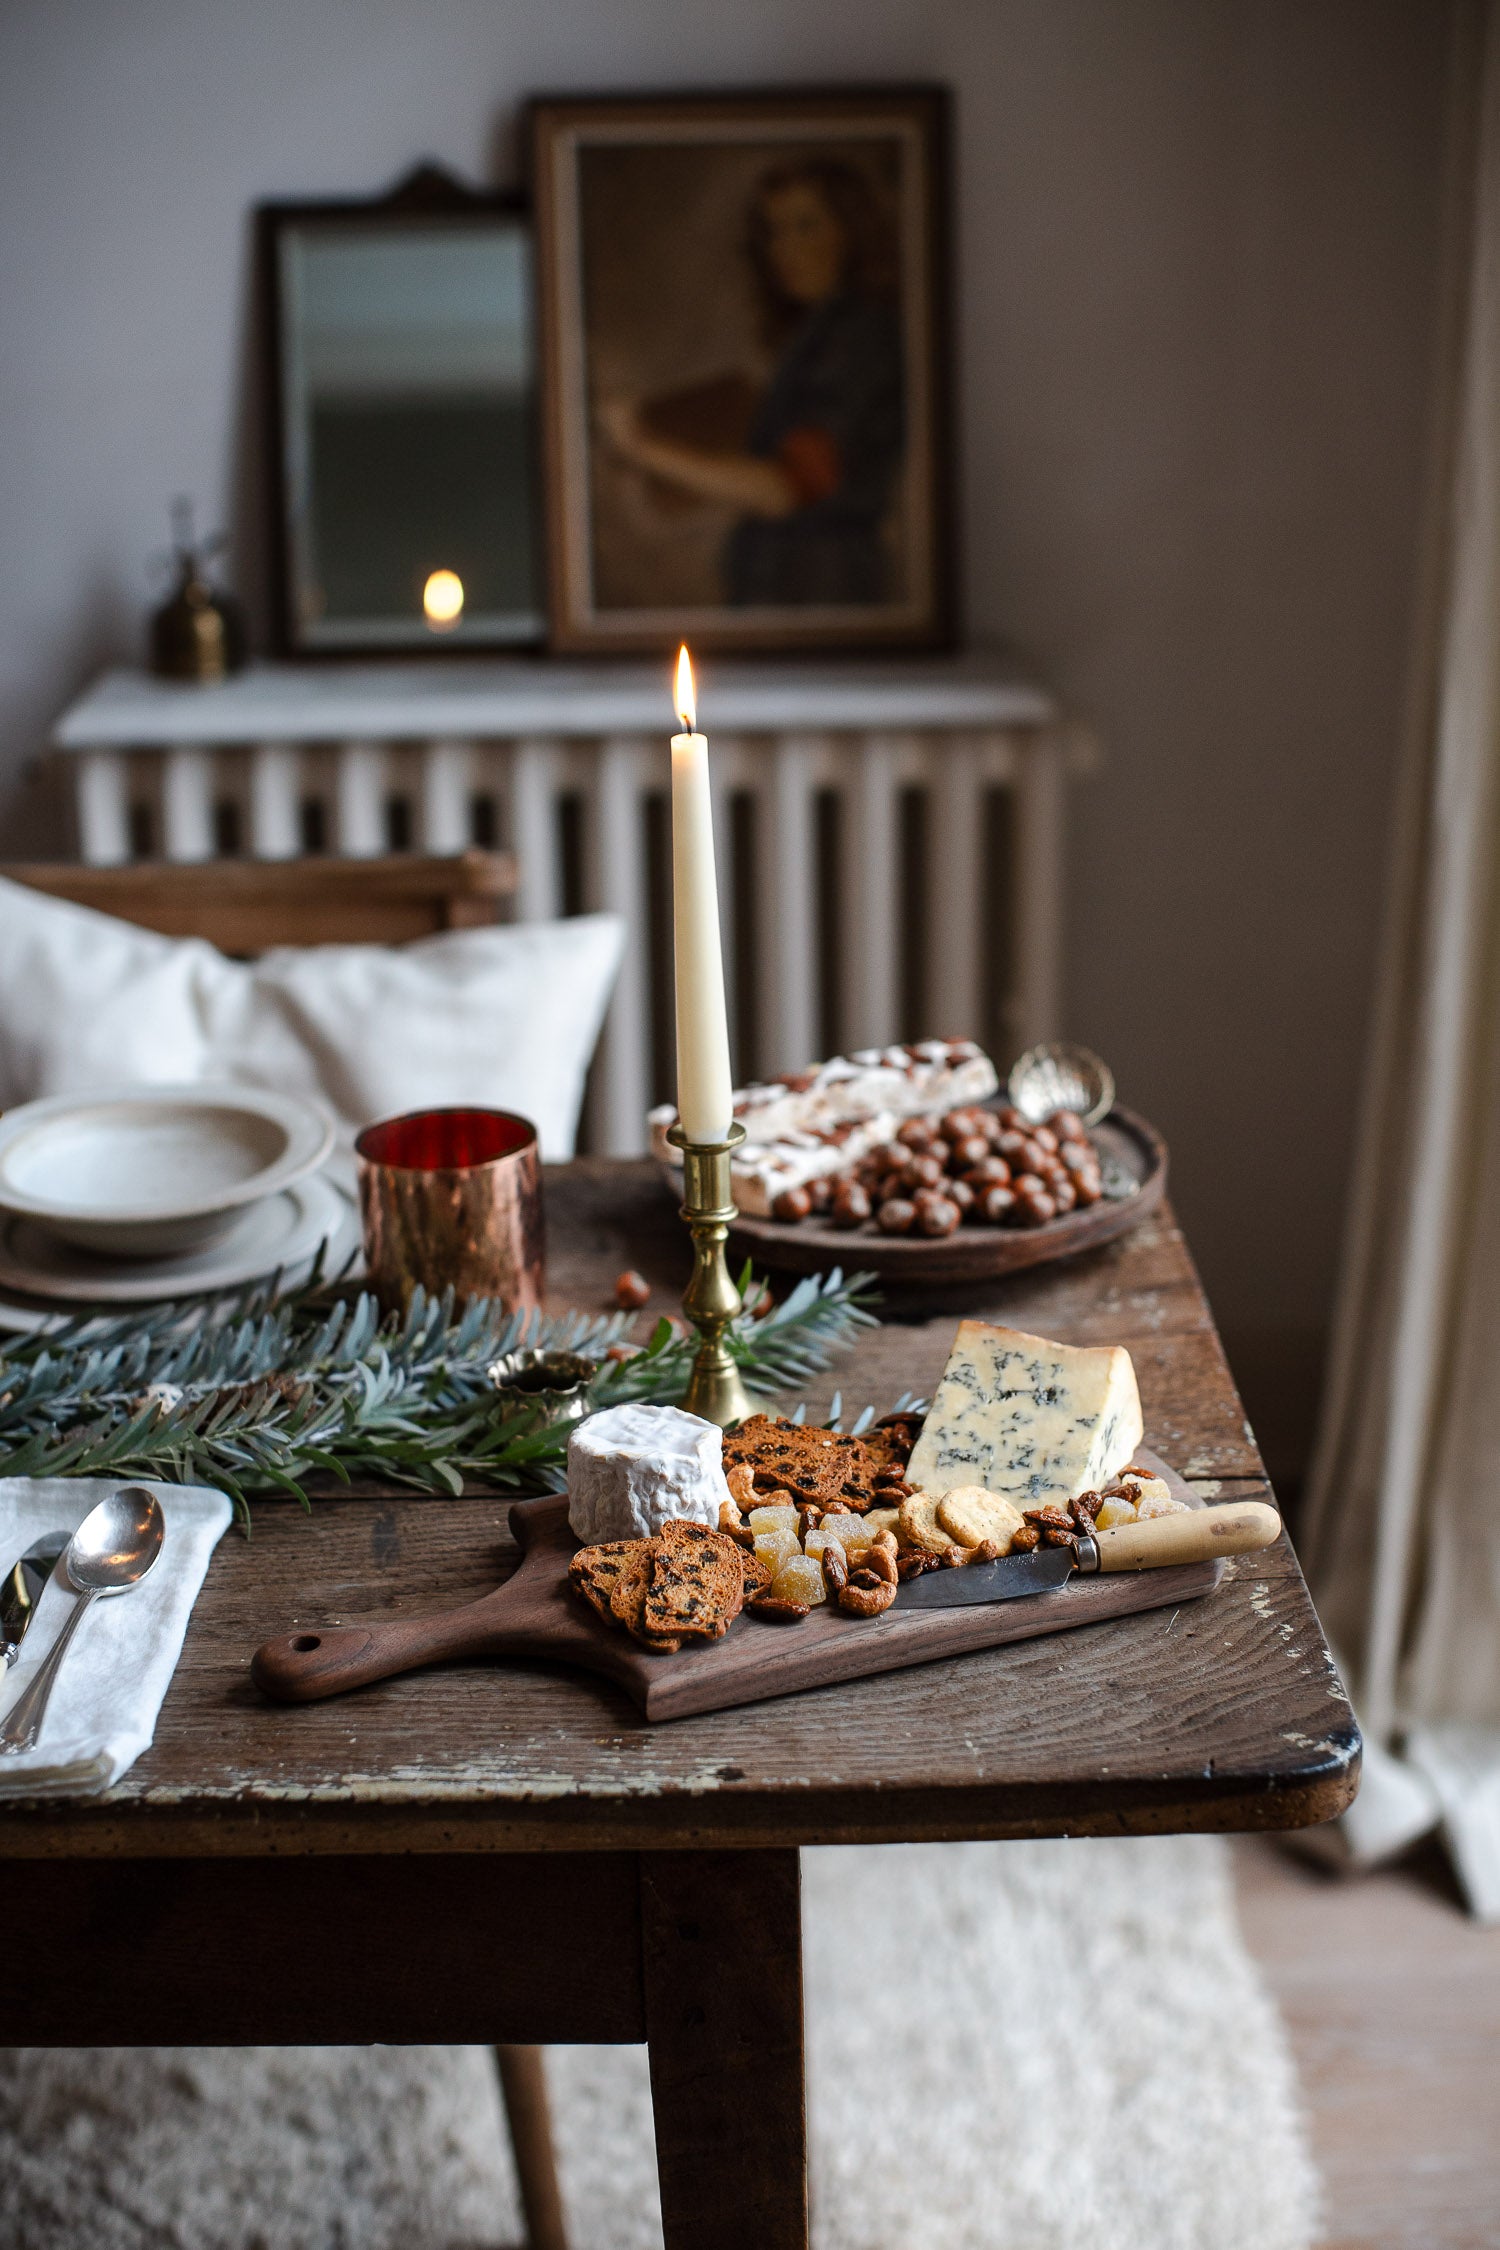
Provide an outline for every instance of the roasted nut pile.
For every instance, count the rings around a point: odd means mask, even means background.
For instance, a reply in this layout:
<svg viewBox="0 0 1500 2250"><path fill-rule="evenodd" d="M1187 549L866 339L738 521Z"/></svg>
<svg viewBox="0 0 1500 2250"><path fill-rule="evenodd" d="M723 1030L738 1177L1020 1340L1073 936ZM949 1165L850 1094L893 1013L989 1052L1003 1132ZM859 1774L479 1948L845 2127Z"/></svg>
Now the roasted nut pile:
<svg viewBox="0 0 1500 2250"><path fill-rule="evenodd" d="M1009 1552L1016 1553L1034 1550L1038 1545L1075 1546L1080 1536L1163 1515L1185 1511L1188 1503L1173 1497L1165 1481L1139 1470L1126 1472L1100 1489L1088 1491L1070 1500L1066 1509L1055 1506L1023 1511L1023 1526L1012 1535Z"/></svg>
<svg viewBox="0 0 1500 2250"><path fill-rule="evenodd" d="M746 1595L746 1605L753 1614L771 1622L792 1623L807 1617L814 1608L830 1602L854 1617L875 1618L894 1603L899 1581L897 1536L892 1522L874 1522L874 1518L895 1516L895 1510L873 1510L862 1516L841 1502L824 1509L798 1505L790 1492L772 1496L745 1516L735 1500L722 1504L719 1528L771 1571L770 1583L764 1591Z"/></svg>
<svg viewBox="0 0 1500 2250"><path fill-rule="evenodd" d="M1074 1112L1059 1110L1041 1124L1030 1124L1018 1109L970 1107L954 1110L939 1119L908 1119L893 1140L878 1146L846 1173L784 1191L771 1207L775 1219L793 1224L815 1217L847 1231L870 1225L889 1235L951 1236L962 1224L1034 1228L1099 1200L1103 1192L1100 1159L1086 1127Z"/></svg>
<svg viewBox="0 0 1500 2250"><path fill-rule="evenodd" d="M876 1618L893 1604L900 1578L909 1575L899 1536L901 1509L911 1494L903 1473L922 1420L918 1414L896 1411L858 1438L758 1414L725 1434L724 1459L731 1500L721 1507L719 1528L770 1571L770 1585L745 1599L753 1615L790 1624L828 1603L855 1617Z"/></svg>

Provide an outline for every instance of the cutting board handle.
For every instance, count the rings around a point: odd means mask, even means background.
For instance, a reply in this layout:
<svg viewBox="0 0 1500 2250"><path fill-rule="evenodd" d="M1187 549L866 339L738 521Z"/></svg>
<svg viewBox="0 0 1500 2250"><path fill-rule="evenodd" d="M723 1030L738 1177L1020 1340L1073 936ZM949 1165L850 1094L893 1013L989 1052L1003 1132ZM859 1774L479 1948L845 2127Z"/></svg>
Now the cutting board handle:
<svg viewBox="0 0 1500 2250"><path fill-rule="evenodd" d="M1218 1556L1259 1550L1274 1544L1282 1529L1279 1513L1266 1503L1247 1501L1188 1510L1122 1525L1094 1534L1099 1556L1098 1569L1105 1574L1212 1560Z"/></svg>
<svg viewBox="0 0 1500 2250"><path fill-rule="evenodd" d="M495 1639L495 1595L459 1608L430 1616L343 1627L311 1627L271 1639L257 1649L250 1667L255 1686L272 1699L287 1702L306 1702L330 1697L363 1685L441 1661L486 1653Z"/></svg>

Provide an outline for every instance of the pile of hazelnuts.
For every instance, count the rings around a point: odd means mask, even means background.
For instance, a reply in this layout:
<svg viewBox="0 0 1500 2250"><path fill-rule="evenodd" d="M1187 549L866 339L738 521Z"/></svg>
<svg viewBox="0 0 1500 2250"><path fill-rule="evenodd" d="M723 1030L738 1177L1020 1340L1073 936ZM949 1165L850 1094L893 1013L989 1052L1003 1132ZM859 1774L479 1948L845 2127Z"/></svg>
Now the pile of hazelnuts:
<svg viewBox="0 0 1500 2250"><path fill-rule="evenodd" d="M947 1237L964 1224L1034 1228L1099 1200L1103 1191L1099 1156L1079 1115L1062 1109L1035 1125L1014 1107L991 1110L975 1106L957 1109L938 1119L909 1119L894 1139L874 1149L847 1173L784 1191L771 1206L774 1218L793 1224L819 1214L835 1227L852 1230L872 1221L884 1234Z"/></svg>

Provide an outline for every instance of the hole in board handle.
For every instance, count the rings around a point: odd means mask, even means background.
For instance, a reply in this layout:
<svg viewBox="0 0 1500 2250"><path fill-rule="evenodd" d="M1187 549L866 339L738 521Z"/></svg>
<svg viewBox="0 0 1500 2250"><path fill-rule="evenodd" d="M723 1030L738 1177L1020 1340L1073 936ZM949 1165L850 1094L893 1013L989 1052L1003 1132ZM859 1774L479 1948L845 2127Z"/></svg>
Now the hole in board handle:
<svg viewBox="0 0 1500 2250"><path fill-rule="evenodd" d="M321 1645L321 1636L304 1634L295 1637L292 1643L293 1649L299 1653L309 1653L318 1649Z"/></svg>

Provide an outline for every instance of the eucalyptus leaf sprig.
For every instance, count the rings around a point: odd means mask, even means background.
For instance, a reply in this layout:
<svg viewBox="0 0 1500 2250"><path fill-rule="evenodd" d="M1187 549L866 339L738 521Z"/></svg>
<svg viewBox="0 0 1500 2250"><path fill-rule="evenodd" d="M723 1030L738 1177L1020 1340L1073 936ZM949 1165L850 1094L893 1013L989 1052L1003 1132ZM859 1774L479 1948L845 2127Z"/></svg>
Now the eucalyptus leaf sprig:
<svg viewBox="0 0 1500 2250"><path fill-rule="evenodd" d="M491 1302L455 1307L417 1292L404 1319L382 1320L373 1296L328 1287L316 1273L297 1290L264 1283L234 1294L85 1319L0 1344L0 1476L133 1476L216 1485L230 1494L247 1528L251 1495L282 1491L308 1504L308 1480L372 1481L452 1494L474 1485L515 1491L559 1489L563 1481L567 1431L543 1422L540 1408L501 1397L489 1378L491 1363L524 1344L579 1352L600 1362L588 1395L591 1409L633 1398L672 1404L682 1396L697 1338L678 1323L662 1320L644 1349L627 1348L628 1315L507 1315ZM746 1308L731 1333L731 1345L753 1389L772 1393L801 1385L873 1321L870 1276L809 1278L778 1305L745 1269Z"/></svg>

